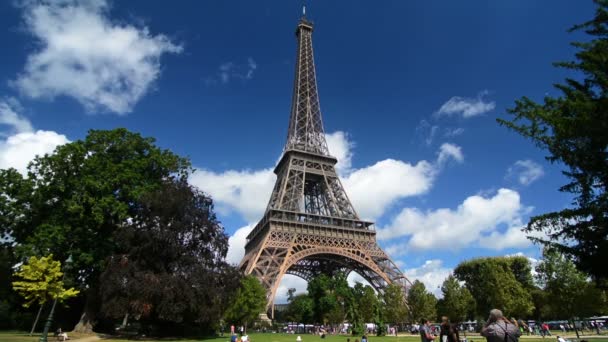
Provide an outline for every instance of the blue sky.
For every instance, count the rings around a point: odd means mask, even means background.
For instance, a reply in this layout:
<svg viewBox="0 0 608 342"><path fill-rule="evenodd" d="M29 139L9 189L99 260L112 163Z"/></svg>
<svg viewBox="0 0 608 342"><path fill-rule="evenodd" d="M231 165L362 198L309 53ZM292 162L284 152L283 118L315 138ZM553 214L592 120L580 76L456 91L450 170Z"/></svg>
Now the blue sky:
<svg viewBox="0 0 608 342"><path fill-rule="evenodd" d="M375 220L380 243L411 278L421 280L434 290L457 263L470 257L521 253L536 260L540 253L518 230L532 215L569 206L570 198L556 190L565 181L558 166L546 163L543 152L516 134L496 125L496 117L504 117L516 98L525 95L537 100L558 92L551 86L569 74L552 66L551 62L572 59L574 51L569 42L584 38L578 33L566 33L568 28L591 18L595 8L590 0L437 1L332 2L307 0L307 17L315 23L313 39L322 113L331 152L338 157L344 185L360 216ZM264 210L275 177L270 170L279 157L285 140L289 114L296 46L294 33L303 1L182 1L173 3L144 1L56 1L0 2L0 40L4 48L0 58L0 166L22 169L35 154L49 152L57 145L85 137L87 130L125 127L157 139L158 145L190 158L198 170L190 180L214 197L218 214L231 238L230 261L240 260L245 236ZM286 278L282 288L306 286L295 278Z"/></svg>

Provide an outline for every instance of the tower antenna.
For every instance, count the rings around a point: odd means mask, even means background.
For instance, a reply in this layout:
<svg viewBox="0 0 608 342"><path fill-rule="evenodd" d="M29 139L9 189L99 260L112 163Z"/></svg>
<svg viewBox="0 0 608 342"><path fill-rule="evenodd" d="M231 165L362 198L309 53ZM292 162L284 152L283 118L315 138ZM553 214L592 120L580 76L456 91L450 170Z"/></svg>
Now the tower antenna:
<svg viewBox="0 0 608 342"><path fill-rule="evenodd" d="M302 13L305 18L306 12L306 7L307 6L303 5L302 12Z"/></svg>

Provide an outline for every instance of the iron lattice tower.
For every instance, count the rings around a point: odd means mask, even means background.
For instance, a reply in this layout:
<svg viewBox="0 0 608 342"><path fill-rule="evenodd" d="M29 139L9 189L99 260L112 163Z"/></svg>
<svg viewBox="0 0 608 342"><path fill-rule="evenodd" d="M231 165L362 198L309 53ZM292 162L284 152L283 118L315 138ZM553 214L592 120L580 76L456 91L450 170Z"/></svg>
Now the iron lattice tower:
<svg viewBox="0 0 608 342"><path fill-rule="evenodd" d="M405 292L408 280L377 243L373 223L360 219L345 192L335 169L337 159L329 154L324 132L318 95L312 43L313 24L302 17L296 29L298 45L295 77L290 118L286 144L281 159L274 170L277 179L264 215L248 236L245 248L245 255L240 265L241 270L258 278L267 290L268 309L273 317L273 302L279 284L284 274L292 274L307 280L322 273L331 275L339 271L347 273L354 271L360 274L380 293L388 284L395 283L400 285Z"/></svg>

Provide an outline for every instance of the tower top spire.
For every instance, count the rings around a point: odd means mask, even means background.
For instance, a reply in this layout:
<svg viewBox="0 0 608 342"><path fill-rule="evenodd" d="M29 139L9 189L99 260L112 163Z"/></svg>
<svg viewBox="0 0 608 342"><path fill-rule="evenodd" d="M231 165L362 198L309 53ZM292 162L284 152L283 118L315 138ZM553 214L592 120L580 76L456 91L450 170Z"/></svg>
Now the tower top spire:
<svg viewBox="0 0 608 342"><path fill-rule="evenodd" d="M284 151L295 150L312 153L325 156L329 156L327 145L324 132L317 88L316 75L312 43L312 38L313 24L304 17L302 17L298 24L296 32L298 43L295 76L290 119L287 140Z"/></svg>

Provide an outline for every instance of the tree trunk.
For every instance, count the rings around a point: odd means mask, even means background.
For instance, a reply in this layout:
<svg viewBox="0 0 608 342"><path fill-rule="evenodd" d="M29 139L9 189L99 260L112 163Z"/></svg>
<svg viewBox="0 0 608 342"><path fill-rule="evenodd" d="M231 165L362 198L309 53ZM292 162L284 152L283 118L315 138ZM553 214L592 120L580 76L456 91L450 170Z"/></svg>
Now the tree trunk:
<svg viewBox="0 0 608 342"><path fill-rule="evenodd" d="M40 317L44 304L45 303L41 304L38 312L36 317L29 335L32 336L34 332Z"/></svg>
<svg viewBox="0 0 608 342"><path fill-rule="evenodd" d="M129 315L127 312L124 317L121 325L121 329L127 328L126 327L128 323L128 319Z"/></svg>
<svg viewBox="0 0 608 342"><path fill-rule="evenodd" d="M87 312L85 307L85 312L83 312L78 324L75 326L73 332L81 333L85 334L89 334L93 333L93 328L94 320L93 315Z"/></svg>
<svg viewBox="0 0 608 342"><path fill-rule="evenodd" d="M577 326L576 327L576 323L573 319L572 321L573 325L577 338L577 340L580 339L580 338Z"/></svg>

